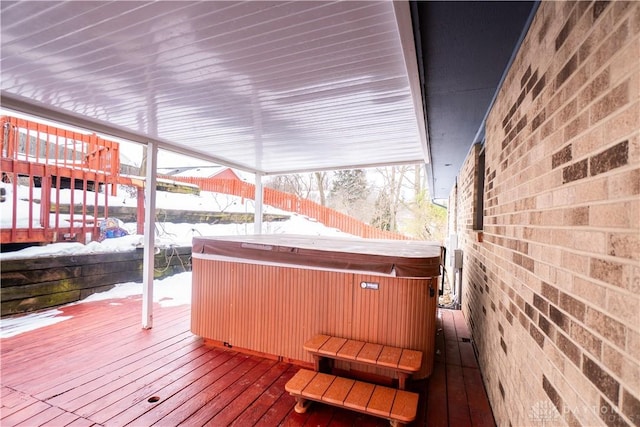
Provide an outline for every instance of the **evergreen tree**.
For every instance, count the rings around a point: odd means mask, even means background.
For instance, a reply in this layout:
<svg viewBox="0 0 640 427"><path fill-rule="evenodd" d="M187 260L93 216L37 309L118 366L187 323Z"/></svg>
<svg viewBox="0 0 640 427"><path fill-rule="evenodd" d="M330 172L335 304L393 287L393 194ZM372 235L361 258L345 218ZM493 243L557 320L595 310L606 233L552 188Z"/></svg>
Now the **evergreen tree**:
<svg viewBox="0 0 640 427"><path fill-rule="evenodd" d="M338 171L334 174L332 187L329 196L330 206L353 217L363 220L367 220L370 218L365 214L364 204L370 194L370 190L365 171L361 169L354 169L352 170L342 170Z"/></svg>
<svg viewBox="0 0 640 427"><path fill-rule="evenodd" d="M332 197L341 197L345 202L352 203L361 200L365 200L369 194L368 185L365 171L361 169L355 169L351 170L340 170L335 173L331 193Z"/></svg>

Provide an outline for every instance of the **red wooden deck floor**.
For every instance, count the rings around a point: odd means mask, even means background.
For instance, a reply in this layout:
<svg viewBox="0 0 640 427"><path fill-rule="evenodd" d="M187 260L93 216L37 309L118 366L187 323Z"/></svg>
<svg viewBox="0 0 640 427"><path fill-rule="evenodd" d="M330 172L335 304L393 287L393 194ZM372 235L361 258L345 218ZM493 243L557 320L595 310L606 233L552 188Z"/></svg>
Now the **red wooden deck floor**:
<svg viewBox="0 0 640 427"><path fill-rule="evenodd" d="M68 320L0 341L2 359L0 425L5 426L124 426L226 425L293 426L387 426L387 421L315 403L304 416L293 412L294 399L284 391L284 384L299 368L293 365L238 353L231 350L209 348L189 332L189 306L155 308L154 329L145 331L140 328L140 297L81 304L62 308L63 316L73 316ZM412 388L421 394L419 418L412 425L457 426L488 426L494 423L471 345L461 339L469 336L460 312L442 310L437 341L438 351L434 373L430 379L413 383Z"/></svg>

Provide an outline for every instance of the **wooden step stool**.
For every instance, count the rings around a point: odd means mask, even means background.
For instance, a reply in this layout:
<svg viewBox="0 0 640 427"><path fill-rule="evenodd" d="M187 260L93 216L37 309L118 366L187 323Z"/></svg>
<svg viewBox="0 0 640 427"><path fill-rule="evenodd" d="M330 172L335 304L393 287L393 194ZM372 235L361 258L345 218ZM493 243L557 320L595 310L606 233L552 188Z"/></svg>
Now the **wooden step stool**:
<svg viewBox="0 0 640 427"><path fill-rule="evenodd" d="M416 418L419 395L415 393L377 385L304 369L300 369L285 385L285 390L296 398L297 403L294 409L299 413L306 412L310 400L345 408L366 414L388 419L392 426L398 426L412 421Z"/></svg>
<svg viewBox="0 0 640 427"><path fill-rule="evenodd" d="M327 358L385 368L395 371L398 376L398 387L402 390L406 389L406 381L410 375L419 371L421 367L423 353L419 351L370 343L325 335L316 335L304 344L304 348L314 356L315 370L320 372L320 365L323 358Z"/></svg>

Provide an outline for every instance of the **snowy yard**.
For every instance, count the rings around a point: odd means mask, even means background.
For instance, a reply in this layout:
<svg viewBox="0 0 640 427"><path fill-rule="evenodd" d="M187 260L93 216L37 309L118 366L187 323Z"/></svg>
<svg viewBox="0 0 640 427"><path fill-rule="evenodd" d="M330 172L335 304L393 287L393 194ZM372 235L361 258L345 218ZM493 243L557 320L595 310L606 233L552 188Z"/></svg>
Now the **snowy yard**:
<svg viewBox="0 0 640 427"><path fill-rule="evenodd" d="M137 227L136 223L124 223L123 227L130 235L115 239L107 239L102 242L92 242L86 245L79 243L57 243L24 249L20 251L0 254L0 261L10 259L62 255L131 251L143 243L143 235L135 235ZM203 191L200 195L158 192L156 203L157 209L177 209L198 211L254 213L254 202L240 197ZM236 235L253 234L254 223L236 224L183 224L156 222L156 247L190 246L193 236ZM348 235L339 230L327 227L313 219L295 213L291 213L265 205L263 210L264 214L290 214L290 220L274 222L264 222L262 232L266 234L344 235ZM18 225L26 226L28 222L28 186L18 186ZM9 228L12 222L11 200L13 200L12 186L0 182L7 190L7 201L1 204L0 217L0 227ZM109 206L136 206L136 198L122 187L118 190L118 196L109 196ZM69 204L71 199L71 189L60 190L60 203ZM34 208L33 226L39 227L39 208ZM82 200L82 190L75 190L74 200ZM40 199L40 188L33 188L34 199ZM88 197L87 204L93 203L93 197Z"/></svg>

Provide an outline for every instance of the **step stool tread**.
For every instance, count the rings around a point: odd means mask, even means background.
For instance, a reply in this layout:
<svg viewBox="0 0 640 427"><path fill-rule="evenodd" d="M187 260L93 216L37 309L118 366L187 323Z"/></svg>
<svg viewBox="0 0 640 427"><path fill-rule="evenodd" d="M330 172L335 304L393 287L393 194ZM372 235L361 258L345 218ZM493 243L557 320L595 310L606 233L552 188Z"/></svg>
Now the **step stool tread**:
<svg viewBox="0 0 640 427"><path fill-rule="evenodd" d="M317 400L321 399L324 394L331 384L335 378L335 376L322 373L317 373L309 382L306 387L302 390L301 395L312 399Z"/></svg>
<svg viewBox="0 0 640 427"><path fill-rule="evenodd" d="M367 405L367 412L384 417L389 417L396 393L395 389L380 386L376 386Z"/></svg>
<svg viewBox="0 0 640 427"><path fill-rule="evenodd" d="M346 408L405 423L412 422L416 418L419 394L406 391L349 379L304 369L300 369L285 385L285 389L293 395Z"/></svg>
<svg viewBox="0 0 640 427"><path fill-rule="evenodd" d="M286 391L297 394L301 394L304 389L315 376L316 372L308 370L301 369L288 381L285 387Z"/></svg>
<svg viewBox="0 0 640 427"><path fill-rule="evenodd" d="M330 336L326 335L325 335L320 334L316 335L306 342L305 342L304 346L303 346L305 350L313 352L317 352L320 348L327 340L331 338Z"/></svg>
<svg viewBox="0 0 640 427"><path fill-rule="evenodd" d="M401 390L397 390L391 411L391 414L394 418L404 422L409 422L415 419L417 411L419 396L418 394Z"/></svg>
<svg viewBox="0 0 640 427"><path fill-rule="evenodd" d="M353 386L345 399L344 404L345 407L351 408L362 411L366 411L367 405L373 392L375 385L359 381L357 381Z"/></svg>
<svg viewBox="0 0 640 427"><path fill-rule="evenodd" d="M398 363L398 368L401 369L411 371L419 371L422 363L422 353L423 352L409 349L403 349L402 354Z"/></svg>
<svg viewBox="0 0 640 427"><path fill-rule="evenodd" d="M382 345L370 343L365 343L362 349L356 358L356 361L359 361L372 364L376 364L379 355L382 350Z"/></svg>
<svg viewBox="0 0 640 427"><path fill-rule="evenodd" d="M358 354L361 350L365 343L366 342L354 340L348 340L342 347L338 352L337 355L338 356L345 359L355 360Z"/></svg>
<svg viewBox="0 0 640 427"><path fill-rule="evenodd" d="M333 358L389 368L407 373L418 372L422 366L423 354L421 351L354 340L330 336L322 334L318 334L309 339L304 345L305 350L309 351L317 356Z"/></svg>
<svg viewBox="0 0 640 427"><path fill-rule="evenodd" d="M347 339L343 338L334 337L330 337L320 348L317 352L328 355L335 356L340 349L347 341Z"/></svg>
<svg viewBox="0 0 640 427"><path fill-rule="evenodd" d="M355 383L355 380L345 378L341 377L336 377L335 379L326 391L322 397L322 400L326 402L339 405L343 405L346 398Z"/></svg>
<svg viewBox="0 0 640 427"><path fill-rule="evenodd" d="M384 366L393 368L397 368L402 354L402 349L397 347L384 346L376 362L376 364L380 366Z"/></svg>

